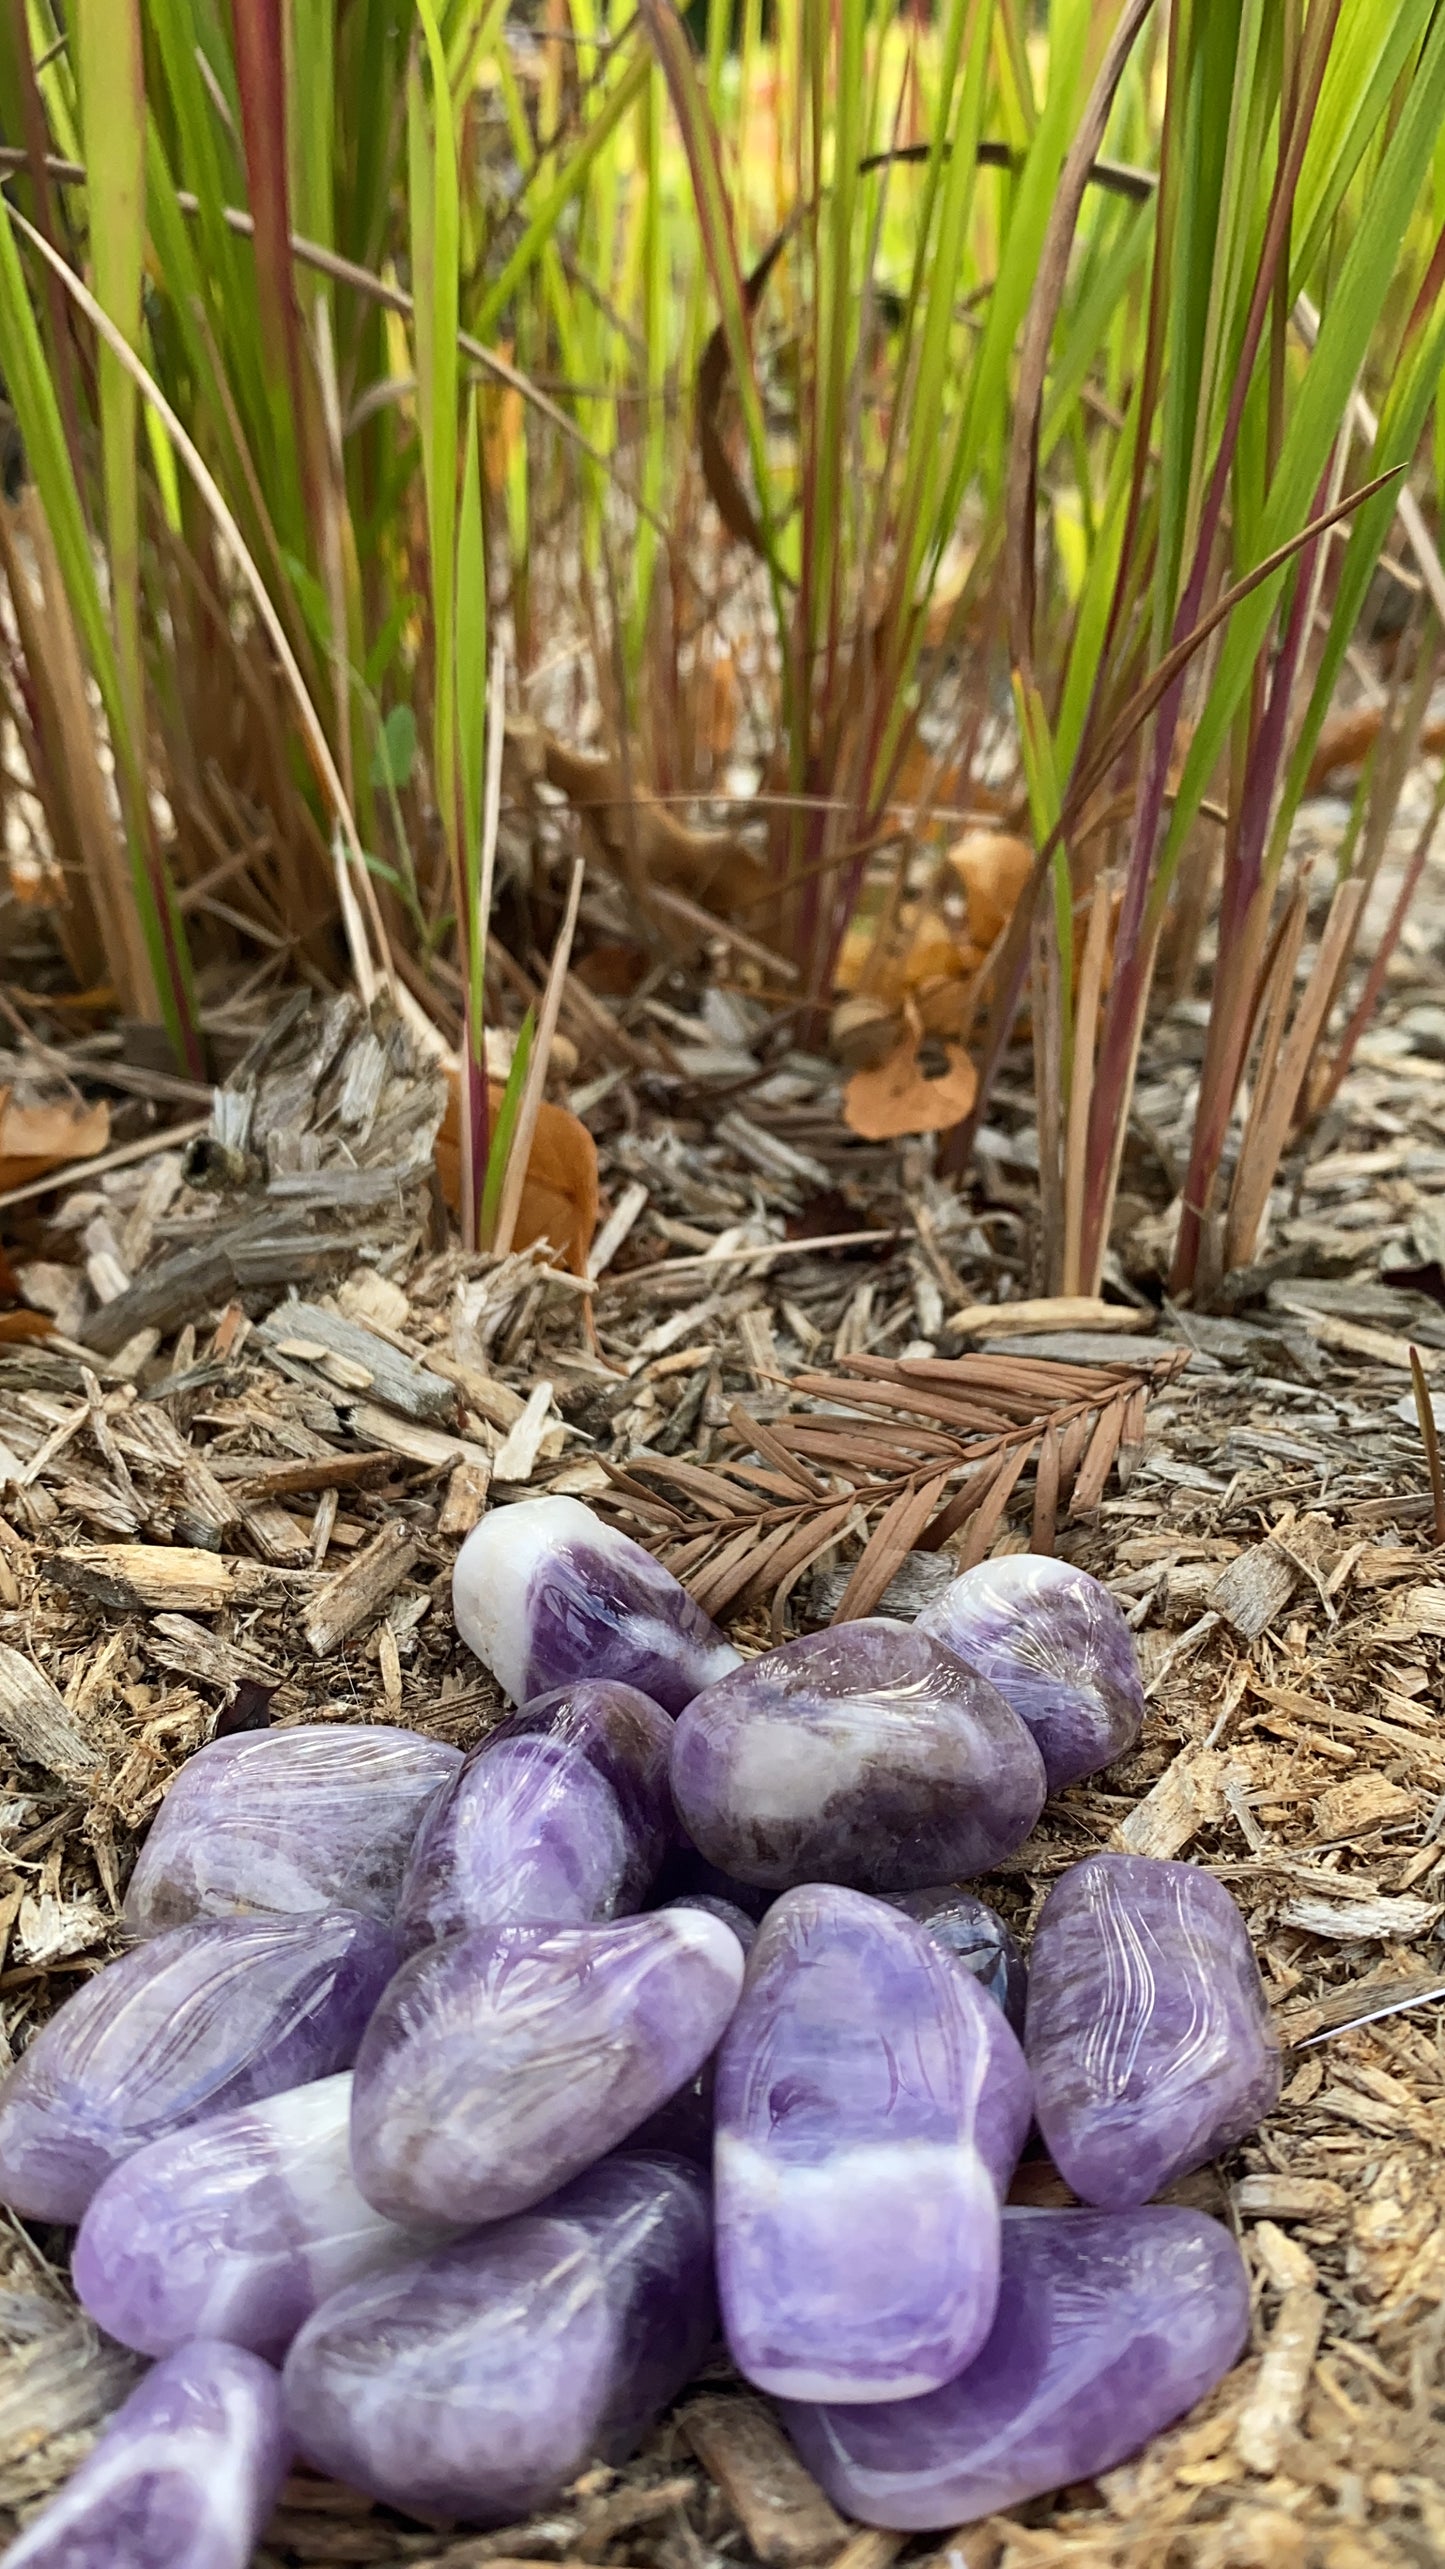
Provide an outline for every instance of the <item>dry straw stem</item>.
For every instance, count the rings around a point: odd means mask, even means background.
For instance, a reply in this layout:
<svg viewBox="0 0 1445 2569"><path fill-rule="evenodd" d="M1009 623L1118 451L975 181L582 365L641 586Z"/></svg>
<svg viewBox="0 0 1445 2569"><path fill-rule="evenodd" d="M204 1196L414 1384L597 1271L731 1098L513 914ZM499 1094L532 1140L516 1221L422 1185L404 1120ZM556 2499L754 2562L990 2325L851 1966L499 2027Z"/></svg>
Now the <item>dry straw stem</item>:
<svg viewBox="0 0 1445 2569"><path fill-rule="evenodd" d="M1445 1546L1445 1481L1433 1404L1419 1350L1411 1343L1409 1356L1413 1390L1431 1487L1436 1546Z"/></svg>
<svg viewBox="0 0 1445 2569"><path fill-rule="evenodd" d="M580 858L574 865L564 917L552 958L508 1160L507 1172L499 1207L493 1249L502 1257L509 1251L516 1226L533 1141L536 1131L577 920L585 869Z"/></svg>

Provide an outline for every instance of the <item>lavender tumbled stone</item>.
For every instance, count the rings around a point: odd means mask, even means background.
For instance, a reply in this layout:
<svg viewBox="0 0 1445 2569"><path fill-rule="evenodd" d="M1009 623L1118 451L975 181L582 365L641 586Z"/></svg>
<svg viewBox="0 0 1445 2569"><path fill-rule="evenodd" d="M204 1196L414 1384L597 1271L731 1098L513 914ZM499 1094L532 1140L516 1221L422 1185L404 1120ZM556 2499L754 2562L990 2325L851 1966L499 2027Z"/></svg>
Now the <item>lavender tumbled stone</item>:
<svg viewBox="0 0 1445 2569"><path fill-rule="evenodd" d="M1028 1726L1043 1756L1050 1793L1115 1762L1139 1737L1144 1711L1142 1683L1131 1633L1118 1604L1105 1587L1086 1573L1056 1558L1019 1554L986 1561L958 1577L919 1618L917 1628L931 1634L992 1682Z"/></svg>
<svg viewBox="0 0 1445 2569"><path fill-rule="evenodd" d="M877 1617L784 1643L707 1689L678 1719L673 1750L671 1787L683 1823L704 1857L744 1882L781 1886L833 1881L877 1891L914 1889L985 1872L1024 1843L1046 1797L1043 1764L1027 1729L997 1691L940 1644L913 1628Z"/></svg>
<svg viewBox="0 0 1445 2569"><path fill-rule="evenodd" d="M106 1966L73 1995L42 2028L0 2087L0 2201L31 2217L75 2223L109 2172L150 2142L200 2120L349 2067L397 1956L390 1933L358 1913L331 1912L298 1920L239 1921L185 1927L160 1935Z"/></svg>
<svg viewBox="0 0 1445 2569"><path fill-rule="evenodd" d="M1019 1945L1002 1919L984 1901L952 1884L907 1893L886 1895L887 1902L923 1926L930 1939L967 1971L981 1990L1001 2008L1016 2035L1023 2037L1028 1972Z"/></svg>
<svg viewBox="0 0 1445 2569"><path fill-rule="evenodd" d="M973 2364L929 2397L872 2407L787 2406L784 2421L803 2460L837 2505L863 2523L903 2531L945 2528L982 2518L1117 2465L1196 2403L1234 2364L1249 2339L1249 2281L1238 2248L1222 2225L1183 2209L1151 2206L1128 2215L1012 2208L1004 2213L1002 2283L995 2326Z"/></svg>
<svg viewBox="0 0 1445 2569"><path fill-rule="evenodd" d="M606 1920L638 1907L663 1858L673 1823L667 1774L674 1726L668 1714L633 1687L609 1680L584 1680L530 1705L489 1735L470 1754L429 1811L412 1851L400 1897L398 1928L409 1946L477 1928L531 1923L577 1925Z"/></svg>
<svg viewBox="0 0 1445 2569"><path fill-rule="evenodd" d="M474 1529L458 1554L452 1584L457 1631L518 1704L581 1678L613 1678L635 1687L674 1714L692 1697L738 1664L738 1655L678 1582L642 1547L608 1526L576 1499L554 1495L491 1510Z"/></svg>
<svg viewBox="0 0 1445 2569"><path fill-rule="evenodd" d="M321 2470L399 2507L487 2524L507 2523L552 2502L589 2461L620 2462L695 2369L710 2340L714 2320L706 2185L697 2172L662 2156L611 2158L532 2211L337 2294L301 2331L285 2368L286 2413L304 2456Z"/></svg>
<svg viewBox="0 0 1445 2569"><path fill-rule="evenodd" d="M828 1885L795 1890L771 1907L750 1961L744 1995L719 2054L717 2085L716 2181L719 2285L728 2344L739 2369L762 2389L787 2397L871 2402L915 2397L947 2380L970 2360L992 2325L998 2289L1000 2205L1030 2123L1025 2060L1004 2017L913 1921L869 1897Z"/></svg>
<svg viewBox="0 0 1445 2569"><path fill-rule="evenodd" d="M212 2116L151 2144L111 2173L85 2213L72 2254L72 2277L80 2302L109 2335L144 2354L162 2356L193 2337L221 2338L279 2361L304 2319L336 2290L378 2267L413 2259L425 2243L382 2218L360 2195L351 2176L349 2150L351 2076L340 2073L230 2113Z"/></svg>
<svg viewBox="0 0 1445 2569"><path fill-rule="evenodd" d="M98 2442L56 2496L5 2553L6 2569L247 2569L271 2512L289 2461L279 2377L255 2355L230 2345L201 2341L189 2344L153 2368L115 2413Z"/></svg>
<svg viewBox="0 0 1445 2569"><path fill-rule="evenodd" d="M1199 1866L1105 1852L1085 1859L1060 1877L1044 1904L1031 1951L1026 2046L1041 2132L1058 2169L1083 2201L1111 2209L1142 2205L1177 2176L1196 2168L1251 2130L1277 2101L1281 2058L1256 1963L1240 1913L1224 1886Z"/></svg>
<svg viewBox="0 0 1445 2569"><path fill-rule="evenodd" d="M377 2209L399 2223L435 2220L464 2225L495 2221L531 2206L619 2144L692 2077L717 2043L736 2003L744 1972L742 1947L730 1927L703 1913L670 1910L613 1924L573 1929L509 1928L455 1937L424 1949L395 1977L375 2013L358 2056L352 2103L352 2161L360 2189Z"/></svg>
<svg viewBox="0 0 1445 2569"><path fill-rule="evenodd" d="M197 1919L261 1912L290 1914L352 1908L382 1920L392 1916L411 1844L428 1805L461 1764L461 1751L400 1728L326 1724L232 1735L209 1743L182 1766L156 1816L131 1878L123 1915L133 1933L147 1935Z"/></svg>

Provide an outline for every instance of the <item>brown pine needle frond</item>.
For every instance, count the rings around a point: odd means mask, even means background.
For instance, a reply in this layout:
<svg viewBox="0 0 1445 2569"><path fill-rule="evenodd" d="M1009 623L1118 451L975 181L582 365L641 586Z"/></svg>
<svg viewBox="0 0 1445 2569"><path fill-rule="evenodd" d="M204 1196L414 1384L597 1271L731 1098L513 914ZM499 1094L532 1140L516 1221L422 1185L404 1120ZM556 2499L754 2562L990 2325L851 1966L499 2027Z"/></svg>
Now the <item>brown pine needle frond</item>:
<svg viewBox="0 0 1445 2569"><path fill-rule="evenodd" d="M637 1527L710 1614L767 1601L779 1638L787 1592L821 1555L857 1535L861 1544L834 1621L870 1615L910 1551L943 1549L958 1537L961 1568L985 1558L1026 1475L1032 1470L1032 1545L1051 1551L1059 1522L1077 1521L1098 1507L1112 1472L1138 1456L1149 1395L1178 1374L1188 1355L1173 1350L1148 1365L1083 1365L1011 1355L937 1359L841 1358L835 1371L794 1376L790 1411L763 1424L738 1403L730 1410L730 1448L707 1466L644 1452L610 1469L614 1512Z"/></svg>

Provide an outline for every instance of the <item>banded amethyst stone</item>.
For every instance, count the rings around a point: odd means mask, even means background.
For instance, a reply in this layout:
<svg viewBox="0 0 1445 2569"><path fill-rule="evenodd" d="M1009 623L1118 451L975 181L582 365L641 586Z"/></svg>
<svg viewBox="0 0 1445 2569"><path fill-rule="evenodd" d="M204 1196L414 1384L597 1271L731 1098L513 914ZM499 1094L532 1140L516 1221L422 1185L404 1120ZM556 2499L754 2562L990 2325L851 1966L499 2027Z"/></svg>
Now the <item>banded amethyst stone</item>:
<svg viewBox="0 0 1445 2569"><path fill-rule="evenodd" d="M660 1707L631 1686L608 1680L584 1680L530 1704L473 1749L427 1815L414 1846L401 1892L399 1928L408 1945L491 1925L590 1924L638 1908L662 1860L673 1825L667 1772L674 1724Z"/></svg>
<svg viewBox="0 0 1445 2569"><path fill-rule="evenodd" d="M334 2292L377 2267L413 2259L425 2243L381 2217L360 2195L351 2176L349 2150L351 2075L340 2073L230 2113L213 2116L147 2146L110 2174L85 2213L72 2253L72 2278L81 2304L113 2338L147 2355L163 2356L193 2337L226 2339L279 2362L300 2325Z"/></svg>
<svg viewBox="0 0 1445 2569"><path fill-rule="evenodd" d="M1213 1875L1190 1864L1103 1852L1075 1865L1060 1878L1044 1903L1031 1952L1026 2044L1041 2132L1060 2173L1084 2202L1115 2210L1143 2204L1179 2175L1198 2167L1250 2131L1275 2104L1280 2086L1280 2055L1253 1951L1237 1906Z"/></svg>
<svg viewBox="0 0 1445 2569"><path fill-rule="evenodd" d="M299 2334L284 2371L287 2415L303 2454L317 2468L396 2506L483 2524L506 2523L551 2503L589 2461L621 2462L695 2369L710 2341L714 2318L706 2183L696 2171L661 2156L629 2155L596 2166L537 2209L345 2289L324 2306Z"/></svg>
<svg viewBox="0 0 1445 2569"><path fill-rule="evenodd" d="M678 1582L641 1546L605 1524L578 1500L552 1495L488 1512L463 1544L454 1569L453 1598L457 1631L518 1704L584 1677L617 1679L637 1688L674 1714L700 1690L738 1665L738 1655Z"/></svg>
<svg viewBox="0 0 1445 2569"><path fill-rule="evenodd" d="M673 1800L692 1839L710 1861L743 1881L776 1886L833 1881L877 1891L914 1889L986 1871L1021 1846L1045 1801L1044 1767L1028 1730L993 1687L927 1634L877 1617L830 1629L772 1649L707 1689L677 1722L672 1761Z"/></svg>
<svg viewBox="0 0 1445 2569"><path fill-rule="evenodd" d="M501 2219L532 2206L625 2139L698 2071L730 2020L743 1978L743 1951L733 1930L709 1915L673 1910L602 1926L571 1929L503 1928L451 1938L421 1951L396 1975L370 2023L357 2060L350 2127L356 2182L376 2209L402 2224L431 2220L467 2226Z"/></svg>
<svg viewBox="0 0 1445 2569"><path fill-rule="evenodd" d="M204 1746L179 1770L151 1827L131 1879L123 1915L132 1932L144 1936L194 1920L261 1911L288 1914L350 1908L383 1920L391 1917L412 1843L427 1806L461 1764L461 1751L400 1728L325 1724L231 1735Z"/></svg>
<svg viewBox="0 0 1445 2569"><path fill-rule="evenodd" d="M1224 2226L1186 2210L1152 2206L1127 2215L1011 2208L1004 2213L1002 2279L996 2324L973 2364L927 2398L870 2407L788 2405L783 2420L804 2462L837 2505L866 2524L904 2531L944 2528L982 2518L1117 2465L1194 2405L1233 2365L1249 2340L1249 2281L1238 2249Z"/></svg>
<svg viewBox="0 0 1445 2569"><path fill-rule="evenodd" d="M1021 1950L1004 1921L980 1898L951 1884L886 1897L887 1902L920 1924L933 1942L953 1957L1003 2012L1018 2037L1023 2038L1028 1973Z"/></svg>
<svg viewBox="0 0 1445 2569"><path fill-rule="evenodd" d="M631 2137L629 2147L674 2152L702 2166L712 2167L716 2061L716 2052L706 2059L694 2077L643 2123ZM668 1905L682 1910L697 1909L726 1924L737 1937L745 1956L751 1953L759 1932L756 1922L733 1903L708 1893L686 1894Z"/></svg>
<svg viewBox="0 0 1445 2569"><path fill-rule="evenodd" d="M356 1912L332 1912L296 1920L237 1921L176 1928L123 1955L90 1978L42 2028L0 2087L0 2201L33 2218L76 2223L109 2172L150 2142L200 2120L349 2067L397 1956L388 1931Z"/></svg>
<svg viewBox="0 0 1445 2569"><path fill-rule="evenodd" d="M739 2369L764 2391L804 2400L894 2401L931 2391L967 2364L992 2326L998 2290L1000 2205L1027 2132L1031 2110L1024 2057L1004 2017L914 1922L872 1898L828 1885L793 1890L771 1908L750 1961L744 1994L719 2054L715 2167L719 2288L728 2343Z"/></svg>
<svg viewBox="0 0 1445 2569"><path fill-rule="evenodd" d="M6 2569L246 2569L273 2508L290 2459L278 2375L256 2355L230 2345L197 2340L153 2367L113 2416L96 2445L56 2496L5 2553Z"/></svg>
<svg viewBox="0 0 1445 2569"><path fill-rule="evenodd" d="M962 1574L919 1616L917 1628L931 1634L991 1682L1028 1726L1043 1756L1050 1793L1113 1763L1137 1740L1145 1714L1142 1684L1131 1632L1116 1601L1100 1581L1058 1559L1019 1553L987 1561Z"/></svg>

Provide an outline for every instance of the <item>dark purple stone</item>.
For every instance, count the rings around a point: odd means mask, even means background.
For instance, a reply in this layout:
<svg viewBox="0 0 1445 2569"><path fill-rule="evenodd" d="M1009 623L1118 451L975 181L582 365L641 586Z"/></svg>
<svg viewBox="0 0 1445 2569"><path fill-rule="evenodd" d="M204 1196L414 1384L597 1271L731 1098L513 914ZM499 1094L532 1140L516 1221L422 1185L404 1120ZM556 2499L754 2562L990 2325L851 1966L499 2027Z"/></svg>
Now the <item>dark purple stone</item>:
<svg viewBox="0 0 1445 2569"><path fill-rule="evenodd" d="M503 2524L551 2504L590 2461L622 2462L702 2360L714 2327L707 2188L696 2171L657 2155L608 2159L534 2210L346 2289L325 2305L298 2336L284 2372L287 2414L302 2453L322 2471L400 2508L483 2524Z"/></svg>
<svg viewBox="0 0 1445 2569"><path fill-rule="evenodd" d="M740 1879L774 1887L833 1881L877 1891L914 1889L984 1872L1017 1850L1036 1822L1046 1794L1043 1764L1029 1732L997 1691L940 1644L908 1626L877 1617L837 1627L772 1649L707 1689L677 1722L672 1759L673 1798L691 1838L710 1861Z"/></svg>
<svg viewBox="0 0 1445 2569"><path fill-rule="evenodd" d="M1151 2207L1123 2214L1010 2208L1003 2216L1002 2282L993 2332L969 2367L929 2396L875 2406L785 2404L783 2419L805 2464L840 2508L864 2523L905 2532L967 2524L1114 2467L1195 2405L1233 2365L1249 2340L1249 2281L1237 2246L1222 2225L1183 2209Z"/></svg>
<svg viewBox="0 0 1445 2569"><path fill-rule="evenodd" d="M331 1912L294 1920L238 1921L181 1927L154 1938L95 1973L42 2028L0 2087L0 2201L33 2218L76 2223L108 2173L148 2143L200 2120L349 2067L398 1955L387 1930L356 1912Z"/></svg>
<svg viewBox="0 0 1445 2569"><path fill-rule="evenodd" d="M493 1929L427 1946L398 1973L375 2012L357 2060L352 2107L352 2163L358 2185L376 2209L402 2224L439 2220L463 2226L501 2219L535 2204L623 2141L699 2071L731 2016L743 1978L743 1953L735 1932L709 1915L672 1910L593 1927Z"/></svg>
<svg viewBox="0 0 1445 2569"><path fill-rule="evenodd" d="M432 1800L461 1765L461 1751L399 1727L326 1724L230 1735L202 1748L179 1770L155 1819L132 1875L123 1915L133 1934L148 1935L198 1919L262 1912L287 1914L351 1908L385 1921L395 1912L401 1879L418 1828Z"/></svg>
<svg viewBox="0 0 1445 2569"><path fill-rule="evenodd" d="M148 2146L113 2170L87 2208L72 2252L72 2279L81 2304L111 2337L148 2355L163 2356L194 2337L225 2339L279 2362L304 2319L339 2288L377 2267L412 2259L431 2241L403 2232L374 2211L354 2187L349 2154L351 2076L343 2072L225 2114L210 2116Z"/></svg>
<svg viewBox="0 0 1445 2569"><path fill-rule="evenodd" d="M1132 1636L1118 1604L1106 1588L1086 1573L1054 1558L1018 1553L987 1561L962 1574L919 1616L917 1628L930 1633L995 1685L1032 1732L1043 1757L1050 1793L1115 1762L1138 1738L1144 1715L1143 1689Z"/></svg>
<svg viewBox="0 0 1445 2569"><path fill-rule="evenodd" d="M670 1713L678 1713L694 1694L738 1664L738 1655L679 1583L641 1546L607 1526L577 1499L554 1495L491 1510L468 1537L457 1558L452 1585L457 1631L518 1704L585 1678L615 1679L637 1688Z"/></svg>
<svg viewBox="0 0 1445 2569"><path fill-rule="evenodd" d="M151 2369L110 2420L99 2440L60 2491L5 2553L6 2569L248 2569L289 2465L290 2445L283 2423L280 2379L258 2356L228 2344L194 2340Z"/></svg>
<svg viewBox="0 0 1445 2569"><path fill-rule="evenodd" d="M1044 1904L1032 1944L1026 2034L1039 2126L1056 2167L1083 2201L1116 2211L1145 2203L1176 2177L1199 2166L1252 2130L1277 2101L1281 2075L1279 2048L1244 1921L1224 1885L1196 1865L1101 1852L1062 1874Z"/></svg>
<svg viewBox="0 0 1445 2569"><path fill-rule="evenodd" d="M750 1960L743 1997L719 2053L715 2176L719 2286L728 2343L740 2372L776 2396L872 2402L915 2396L944 2382L970 2360L992 2325L998 2289L1000 2206L1029 2126L1030 2100L1022 2051L1002 2014L914 1922L876 1900L830 1885L794 1890L772 1905Z"/></svg>
<svg viewBox="0 0 1445 2569"><path fill-rule="evenodd" d="M884 1895L888 1903L919 1923L934 1943L954 1958L1001 2009L1017 2036L1023 2037L1028 1971L1018 1944L1003 1920L982 1900L955 1885L942 1885L920 1891Z"/></svg>
<svg viewBox="0 0 1445 2569"><path fill-rule="evenodd" d="M480 1742L433 1804L416 1838L400 1896L399 1929L409 1946L482 1927L529 1924L581 1925L609 1919L638 1907L663 1857L673 1827L668 1772L674 1723L660 1707L632 1687L610 1680L584 1680L527 1706Z"/></svg>

